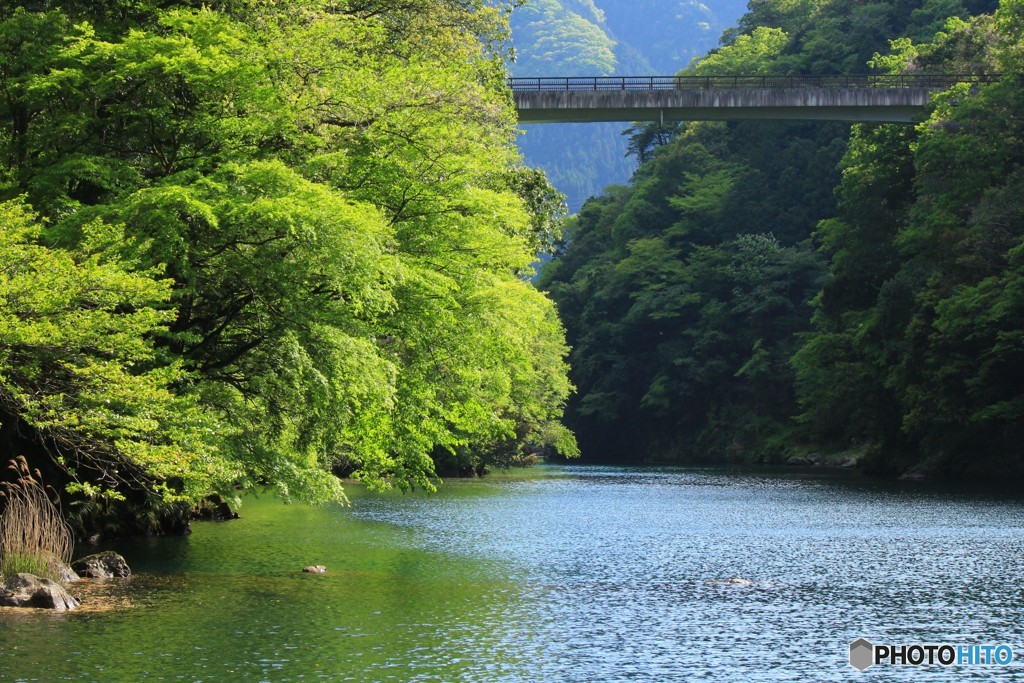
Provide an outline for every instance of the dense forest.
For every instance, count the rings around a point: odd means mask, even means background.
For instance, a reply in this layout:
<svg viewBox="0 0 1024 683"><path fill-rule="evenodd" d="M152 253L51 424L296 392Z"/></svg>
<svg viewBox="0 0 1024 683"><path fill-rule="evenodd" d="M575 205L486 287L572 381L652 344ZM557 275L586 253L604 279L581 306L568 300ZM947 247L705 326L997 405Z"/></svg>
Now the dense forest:
<svg viewBox="0 0 1024 683"><path fill-rule="evenodd" d="M692 0L531 0L511 14L511 34L515 60L509 67L513 76L567 76L664 75L674 73L715 46L721 32L740 18L747 0L722 0L711 5ZM543 169L555 187L566 196L569 210L576 213L587 198L598 194L608 185L625 181L636 168L636 161L627 155L627 142L621 134L622 126L614 123L600 124L549 124L525 126L519 145L529 166Z"/></svg>
<svg viewBox="0 0 1024 683"><path fill-rule="evenodd" d="M1024 2L929 0L851 3L834 0L758 0L715 50L686 73L820 74L877 72L1002 74L988 86L958 86L937 96L919 125L811 123L684 123L663 128L645 125L633 130L629 149L643 162L630 183L589 201L571 223L569 243L546 269L540 283L555 298L568 332L576 395L568 416L588 456L640 461L777 463L817 452L857 458L871 471L904 476L1022 477L1024 424L1024 261L1024 63Z"/></svg>
<svg viewBox="0 0 1024 683"><path fill-rule="evenodd" d="M337 473L378 486L431 487L437 471L461 472L517 461L544 447L574 454L575 442L559 421L567 393L564 334L552 304L529 284L529 263L558 238L559 199L541 173L524 166L515 147L515 116L505 84L509 10L481 0L305 0L57 2L26 0L0 3L0 434L9 457L22 453L66 494L65 509L81 528L152 531L179 525L188 508L216 493L233 500L246 487L272 483L285 495L325 501L343 497Z"/></svg>
<svg viewBox="0 0 1024 683"><path fill-rule="evenodd" d="M436 477L529 461L534 453L578 454L573 427L589 457L678 462L782 461L813 451L853 454L871 470L888 474L1021 475L1024 354L1024 135L1024 1L922 0L913 1L757 0L716 50L687 67L686 73L952 72L1002 74L993 83L939 93L919 126L748 122L634 126L625 142L639 168L631 181L587 202L561 238L562 199L542 173L522 163L506 76L512 54L528 65L615 72L685 56L687 50L621 4L540 0L524 9L478 0L274 0L66 2L27 0L0 5L0 436L9 456L24 454L62 494L77 528L151 532L179 528L198 503L271 483L287 498L343 500L339 474L378 487L432 487ZM712 26L707 6L685 1L672 17L688 26ZM612 16L652 50L647 56L607 30ZM558 253L534 289L530 263L545 250ZM510 14L526 20L525 51L511 41Z"/></svg>

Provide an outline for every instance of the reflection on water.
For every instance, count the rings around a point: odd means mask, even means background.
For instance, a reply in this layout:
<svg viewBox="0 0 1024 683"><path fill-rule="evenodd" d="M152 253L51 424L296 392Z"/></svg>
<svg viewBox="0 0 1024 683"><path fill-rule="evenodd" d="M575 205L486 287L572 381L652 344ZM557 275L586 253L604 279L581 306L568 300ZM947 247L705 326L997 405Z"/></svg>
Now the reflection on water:
<svg viewBox="0 0 1024 683"><path fill-rule="evenodd" d="M152 681L689 681L847 680L870 675L873 680L1010 680L1024 671L1021 664L1004 667L852 670L845 659L849 642L862 635L880 642L1007 642L1024 658L1022 574L1024 539L1021 502L866 483L850 477L693 470L552 467L481 481L448 483L438 495L374 496L355 490L351 508L284 506L267 497L248 501L238 522L196 524L193 536L120 544L137 576L125 584L96 588L110 607L62 615L0 611L0 680ZM327 564L326 575L301 574L308 564Z"/></svg>

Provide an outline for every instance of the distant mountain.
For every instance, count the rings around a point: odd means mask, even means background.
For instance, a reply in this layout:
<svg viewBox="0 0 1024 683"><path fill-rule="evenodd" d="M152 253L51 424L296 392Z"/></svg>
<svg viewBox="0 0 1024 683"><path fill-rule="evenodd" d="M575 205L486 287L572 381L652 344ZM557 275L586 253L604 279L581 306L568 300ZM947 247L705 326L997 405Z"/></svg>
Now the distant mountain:
<svg viewBox="0 0 1024 683"><path fill-rule="evenodd" d="M514 76L546 76L671 75L717 45L720 34L744 15L746 0L721 0L712 8L696 0L534 0L512 13L513 42L518 58L510 67ZM587 198L599 194L606 186L625 182L636 167L635 160L626 157L626 139L620 134L629 125L613 124L550 124L526 126L519 144L529 165L543 168L557 188L567 196L570 211L576 212Z"/></svg>

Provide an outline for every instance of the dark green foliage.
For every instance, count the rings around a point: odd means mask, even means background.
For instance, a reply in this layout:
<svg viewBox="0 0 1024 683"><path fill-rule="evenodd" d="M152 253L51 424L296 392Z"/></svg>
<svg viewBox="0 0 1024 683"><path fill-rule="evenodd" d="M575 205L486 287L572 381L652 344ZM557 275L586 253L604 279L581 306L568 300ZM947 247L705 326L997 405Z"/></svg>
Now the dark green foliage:
<svg viewBox="0 0 1024 683"><path fill-rule="evenodd" d="M790 238L800 230L755 201L749 185L764 186L772 175L743 162L748 139L735 128L718 124L689 125L675 141L659 149L650 162L639 169L631 188L621 188L588 203L573 223L569 247L546 270L540 284L551 289L566 323L573 351L571 361L579 394L571 409L585 452L593 456L628 458L738 459L754 454L771 460L767 439L777 433L793 410L794 399L788 359L797 347L795 333L807 328L807 301L819 287L823 264L808 242ZM737 223L734 208L747 204L746 223Z"/></svg>
<svg viewBox="0 0 1024 683"><path fill-rule="evenodd" d="M1021 471L1018 442L1024 437L1019 270L1022 232L1021 85L1019 75L972 93L964 86L938 97L931 118L920 126L859 126L853 132L839 124L691 124L669 127L639 126L631 130L630 149L644 162L628 188L615 188L586 205L571 225L570 243L547 268L541 282L558 302L572 345L573 380L580 390L569 411L587 455L627 459L746 460L778 461L792 448L829 447L867 451L870 469L897 474L923 462L946 474L977 474L998 467ZM894 41L891 56L872 59L876 68L964 72L1016 71L1021 62L1019 5L1005 1L996 17L969 15L995 9L997 3L764 0L756 2L719 51L693 67L694 72L862 73L875 53L890 53L889 42L903 36L935 42Z"/></svg>
<svg viewBox="0 0 1024 683"><path fill-rule="evenodd" d="M796 357L805 419L817 437L836 441L865 440L877 444L873 467L897 473L911 467L948 476L1024 476L1020 445L1024 432L1024 403L1020 391L1024 361L1020 247L1024 232L1024 150L1019 112L1024 100L1024 84L1015 74L972 93L960 87L938 98L930 118L912 131L881 127L859 131L845 160L839 218L822 224L820 238L833 263L815 318L816 330ZM1020 50L1020 32L1003 32L991 17L979 17L970 23L954 23L930 45L915 48L914 61L923 68L979 68L1013 59ZM1005 3L995 18L1004 20L1014 3Z"/></svg>

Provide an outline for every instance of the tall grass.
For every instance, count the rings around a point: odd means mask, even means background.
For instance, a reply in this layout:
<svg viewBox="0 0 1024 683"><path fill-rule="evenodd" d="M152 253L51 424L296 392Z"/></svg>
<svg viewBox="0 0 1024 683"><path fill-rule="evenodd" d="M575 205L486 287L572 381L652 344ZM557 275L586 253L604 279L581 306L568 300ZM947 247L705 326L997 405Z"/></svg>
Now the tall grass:
<svg viewBox="0 0 1024 683"><path fill-rule="evenodd" d="M56 581L60 580L60 566L70 563L72 548L72 535L58 508L47 494L38 470L31 472L23 455L10 461L9 469L17 475L13 482L0 482L0 575L10 575L21 572L29 573Z"/></svg>

